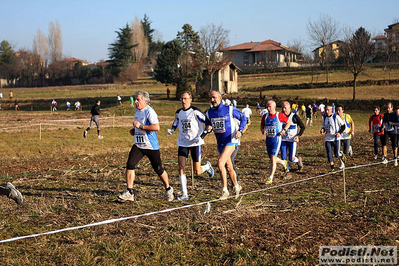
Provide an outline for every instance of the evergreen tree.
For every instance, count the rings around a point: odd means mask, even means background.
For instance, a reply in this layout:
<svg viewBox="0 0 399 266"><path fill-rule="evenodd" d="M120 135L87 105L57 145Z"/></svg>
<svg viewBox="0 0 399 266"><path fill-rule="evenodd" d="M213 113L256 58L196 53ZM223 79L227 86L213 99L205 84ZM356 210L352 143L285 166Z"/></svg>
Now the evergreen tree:
<svg viewBox="0 0 399 266"><path fill-rule="evenodd" d="M176 39L173 40L163 45L161 52L158 56L154 71L154 75L157 80L163 83L177 84L177 83L181 76L180 70L179 59L182 53L182 47L180 42Z"/></svg>
<svg viewBox="0 0 399 266"><path fill-rule="evenodd" d="M198 32L194 31L190 24L186 24L182 27L183 31L177 33L177 40L179 40L183 48L182 55L180 60L181 70L181 77L177 85L176 95L179 96L182 91L190 89L190 83L195 82L202 78L203 71L205 67L206 61L206 56L205 51L201 43L200 38Z"/></svg>
<svg viewBox="0 0 399 266"><path fill-rule="evenodd" d="M0 44L0 77L3 78L7 79L9 81L12 79L16 78L18 74L18 69L17 62L14 50L13 49L9 42L5 40L3 40Z"/></svg>
<svg viewBox="0 0 399 266"><path fill-rule="evenodd" d="M179 97L182 92L187 90L191 92L191 84L202 78L202 74L205 66L206 58L204 50L197 32L195 32L189 24L184 24L182 32L178 32L176 39L165 44L162 48L161 53L158 57L156 66L155 67L155 79L164 83L171 83L177 85L176 93L176 97Z"/></svg>
<svg viewBox="0 0 399 266"><path fill-rule="evenodd" d="M151 46L151 44L153 41L153 33L155 30L151 28L151 25L152 21L150 21L148 16L145 14L144 13L144 17L142 21L141 21L143 28L145 36L147 36L148 40L148 42Z"/></svg>
<svg viewBox="0 0 399 266"><path fill-rule="evenodd" d="M129 66L133 61L132 48L138 45L136 44L131 44L132 31L128 24L124 28L120 28L119 31L116 31L117 35L117 39L115 43L110 44L109 53L110 60L107 61L110 62L110 72L115 76L117 76Z"/></svg>

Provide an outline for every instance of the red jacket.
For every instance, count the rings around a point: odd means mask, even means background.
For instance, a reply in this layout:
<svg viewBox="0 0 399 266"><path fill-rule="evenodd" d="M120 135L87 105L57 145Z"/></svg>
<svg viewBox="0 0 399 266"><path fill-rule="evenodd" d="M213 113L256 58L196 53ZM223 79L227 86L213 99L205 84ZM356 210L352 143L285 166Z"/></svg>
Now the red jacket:
<svg viewBox="0 0 399 266"><path fill-rule="evenodd" d="M384 133L382 128L383 114L375 115L374 114L370 116L369 121L369 131L373 130L372 131L373 133L378 135L382 135Z"/></svg>

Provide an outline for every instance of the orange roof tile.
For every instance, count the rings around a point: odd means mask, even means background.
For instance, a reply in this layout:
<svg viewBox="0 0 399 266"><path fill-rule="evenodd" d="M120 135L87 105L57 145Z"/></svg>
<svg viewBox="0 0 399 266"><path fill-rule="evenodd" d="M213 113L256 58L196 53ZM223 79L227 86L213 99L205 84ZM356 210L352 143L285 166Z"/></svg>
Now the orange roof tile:
<svg viewBox="0 0 399 266"><path fill-rule="evenodd" d="M224 49L225 50L247 50L251 49L258 44L260 43L258 42L251 42L247 43L244 43L229 47Z"/></svg>

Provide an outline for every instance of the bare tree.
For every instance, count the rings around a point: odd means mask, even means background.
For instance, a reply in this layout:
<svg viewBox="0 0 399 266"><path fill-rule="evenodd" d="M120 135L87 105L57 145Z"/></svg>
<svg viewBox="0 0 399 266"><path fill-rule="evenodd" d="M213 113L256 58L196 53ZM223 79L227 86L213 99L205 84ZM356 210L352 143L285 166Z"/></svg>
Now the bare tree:
<svg viewBox="0 0 399 266"><path fill-rule="evenodd" d="M37 33L34 37L33 42L33 52L34 54L39 56L40 60L40 64L44 66L45 67L47 67L48 63L49 49L48 40L44 33L39 29L38 29Z"/></svg>
<svg viewBox="0 0 399 266"><path fill-rule="evenodd" d="M57 20L54 22L50 21L49 27L49 31L48 40L50 52L50 61L51 63L55 63L61 60L62 58L63 50L62 33L60 24Z"/></svg>
<svg viewBox="0 0 399 266"><path fill-rule="evenodd" d="M313 45L317 47L321 47L322 53L320 59L321 66L326 69L326 80L328 84L328 67L333 55L333 51L331 51L331 47L329 44L338 39L341 33L338 22L334 20L331 16L325 14L319 16L319 20L314 22L309 19L307 26L307 30L310 40Z"/></svg>
<svg viewBox="0 0 399 266"><path fill-rule="evenodd" d="M39 29L38 28L37 34L34 36L33 41L33 63L36 70L40 73L40 78L43 86L46 70L48 66L49 51L48 40L44 33Z"/></svg>
<svg viewBox="0 0 399 266"><path fill-rule="evenodd" d="M222 24L217 26L212 23L202 27L199 32L201 42L205 50L207 58L206 66L207 70L207 75L209 75L210 81L210 86L209 90L212 90L213 82L213 74L224 64L229 60L228 57L222 54L223 47L227 47L229 43L229 34L230 30L225 29Z"/></svg>
<svg viewBox="0 0 399 266"><path fill-rule="evenodd" d="M132 48L133 61L136 62L140 62L143 58L147 57L149 49L148 37L146 36L145 35L142 23L136 16L134 21L131 22L132 35L130 44L133 45L138 44Z"/></svg>
<svg viewBox="0 0 399 266"><path fill-rule="evenodd" d="M353 75L353 96L352 100L355 101L356 91L356 83L358 75L364 70L364 66L366 62L373 58L375 54L375 48L372 42L371 38L371 34L361 27L353 33L350 33L354 31L347 30L346 35L346 40L345 44L341 47L341 55L344 60L346 65Z"/></svg>

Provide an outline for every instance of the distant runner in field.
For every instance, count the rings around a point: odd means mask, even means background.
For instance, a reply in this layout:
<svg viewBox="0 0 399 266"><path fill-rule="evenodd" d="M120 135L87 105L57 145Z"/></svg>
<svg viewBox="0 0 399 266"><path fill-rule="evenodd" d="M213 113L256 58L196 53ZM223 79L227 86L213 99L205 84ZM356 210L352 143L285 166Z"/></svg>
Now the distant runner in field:
<svg viewBox="0 0 399 266"><path fill-rule="evenodd" d="M282 105L282 110L283 114L287 117L291 125L287 129L286 134L282 135L281 154L282 160L287 160L287 156L292 163L297 163L299 172L303 169L303 164L302 157L296 157L297 146L299 141L299 137L304 133L306 127L305 126L298 115L291 112L290 103L286 100ZM286 128L286 123L283 123L281 127ZM289 166L287 163L287 176L289 171ZM300 131L297 130L299 125ZM289 152L289 157L288 155Z"/></svg>
<svg viewBox="0 0 399 266"><path fill-rule="evenodd" d="M0 186L0 195L5 195L10 199L14 200L17 204L22 204L23 202L23 197L21 193L16 189L12 183L8 182L7 182L5 186Z"/></svg>
<svg viewBox="0 0 399 266"><path fill-rule="evenodd" d="M380 139L382 145L382 140L384 132L382 124L383 120L383 114L380 114L380 108L376 105L374 108L374 114L370 116L369 121L369 132L373 132L374 150L374 160L378 159L378 139Z"/></svg>
<svg viewBox="0 0 399 266"><path fill-rule="evenodd" d="M259 113L260 113L261 109L260 103L258 101L256 104L256 112Z"/></svg>
<svg viewBox="0 0 399 266"><path fill-rule="evenodd" d="M204 143L204 141L201 135L204 130L204 125L206 117L199 108L191 105L192 101L192 94L187 91L181 94L182 108L178 109L175 114L175 119L173 123L172 128L167 130L167 132L170 136L178 127L179 135L177 140L178 150L179 177L182 190L182 195L178 197L178 200L188 200L189 198L187 188L187 177L185 171L186 164L189 153L191 152L191 156L193 163L194 175L200 175L205 172L208 173L209 177L214 177L214 171L209 161L207 161L205 165L201 166L201 148Z"/></svg>
<svg viewBox="0 0 399 266"><path fill-rule="evenodd" d="M76 101L74 105L75 105L75 111L80 111L81 109L81 103L78 101Z"/></svg>
<svg viewBox="0 0 399 266"><path fill-rule="evenodd" d="M339 158L341 164L339 168L341 169L345 167L346 158L344 154L340 152L340 143L341 135L344 131L346 126L343 120L337 115L332 113L332 106L327 105L325 109L325 115L322 119L322 126L319 134L325 134L325 143L326 151L328 158L328 162L330 163L331 173L335 171L334 165L333 154L333 148L334 150L334 154L336 158Z"/></svg>
<svg viewBox="0 0 399 266"><path fill-rule="evenodd" d="M121 105L122 107L122 99L120 95L118 93L117 98L117 105Z"/></svg>
<svg viewBox="0 0 399 266"><path fill-rule="evenodd" d="M398 155L397 138L397 134L399 123L399 116L393 109L393 104L390 102L388 102L387 107L387 111L384 115L383 120L384 135L382 139L383 156L382 160L384 164L388 163L387 156L387 147L388 139L392 140L391 141L394 157L394 166L398 166L398 161L397 157Z"/></svg>
<svg viewBox="0 0 399 266"><path fill-rule="evenodd" d="M310 125L312 128L313 124L313 110L311 106L312 105L308 105L306 108L306 126Z"/></svg>
<svg viewBox="0 0 399 266"><path fill-rule="evenodd" d="M351 139L353 135L354 137L355 131L355 125L350 115L345 113L342 105L338 105L337 108L337 113L340 117L345 123L346 127L344 131L341 135L341 145L343 148L343 153L346 155L352 156L353 154L353 150L351 144Z"/></svg>
<svg viewBox="0 0 399 266"><path fill-rule="evenodd" d="M57 103L53 98L52 105L52 109L53 113L55 111L57 111L57 107L56 109L57 105Z"/></svg>
<svg viewBox="0 0 399 266"><path fill-rule="evenodd" d="M269 100L266 105L268 110L267 114L263 115L261 122L260 129L263 135L266 135L266 146L268 155L270 159L271 165L270 170L270 174L266 182L266 183L270 184L272 183L277 166L277 163L282 164L286 173L287 173L287 168L288 162L277 157L281 147L282 135L286 135L287 131L291 125L291 123L286 115L282 113L276 112L276 104L273 100ZM283 123L285 124L283 128Z"/></svg>
<svg viewBox="0 0 399 266"><path fill-rule="evenodd" d="M100 106L101 102L100 100L96 100L96 104L92 107L91 112L90 126L85 130L83 135L85 139L86 138L89 130L92 128L94 123L96 124L97 130L98 139L103 139L103 137L104 136L100 135L100 122L99 118L100 112Z"/></svg>
<svg viewBox="0 0 399 266"><path fill-rule="evenodd" d="M68 101L66 102L67 110L68 111L70 111L71 105L72 104Z"/></svg>
<svg viewBox="0 0 399 266"><path fill-rule="evenodd" d="M242 134L247 122L245 115L240 111L234 107L221 104L222 100L222 95L217 91L212 91L210 95L210 100L212 107L207 111L206 115L208 119L206 122L206 131L209 132L214 131L217 142L217 148L220 154L218 161L218 167L221 175L222 187L222 195L219 199L224 200L229 197L229 192L227 188L227 172L228 172L234 187L235 196L238 197L242 187L237 183L236 174L233 168L231 157L232 154L236 148L239 138L241 138ZM240 123L238 127L234 119L238 119Z"/></svg>
<svg viewBox="0 0 399 266"><path fill-rule="evenodd" d="M322 103L320 103L319 108L321 115L322 118L325 114L325 105Z"/></svg>
<svg viewBox="0 0 399 266"><path fill-rule="evenodd" d="M318 105L314 102L313 101L312 107L313 115L313 119L316 119L317 117Z"/></svg>
<svg viewBox="0 0 399 266"><path fill-rule="evenodd" d="M306 108L304 104L302 104L301 107L302 115L303 119L306 119Z"/></svg>
<svg viewBox="0 0 399 266"><path fill-rule="evenodd" d="M250 119L252 115L252 111L249 107L249 104L247 104L245 108L242 109L242 113L246 116L247 120L247 129L251 123L251 120Z"/></svg>
<svg viewBox="0 0 399 266"><path fill-rule="evenodd" d="M148 92L140 90L135 93L135 103L136 107L135 114L135 119L133 123L134 128L130 130L130 134L134 136L134 143L129 154L126 167L126 177L127 189L117 196L119 200L126 201L134 201L133 185L135 178L135 172L136 166L141 159L145 156L149 159L152 167L161 180L165 188L165 196L168 201L173 201L174 197L173 193L173 189L169 184L168 174L167 173L162 166L162 163L160 155L157 133L160 129L160 126L157 114L149 105L150 99Z"/></svg>

